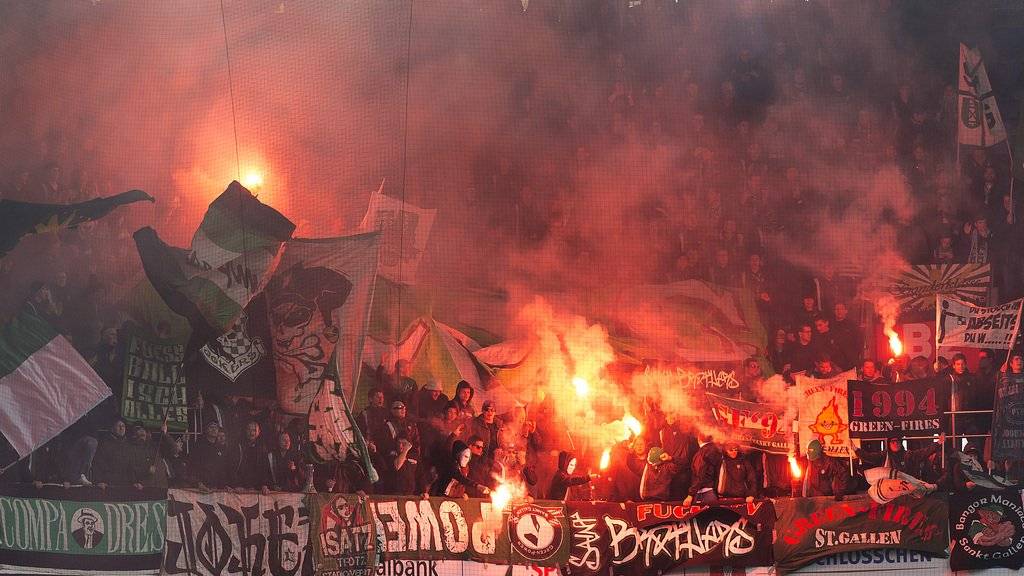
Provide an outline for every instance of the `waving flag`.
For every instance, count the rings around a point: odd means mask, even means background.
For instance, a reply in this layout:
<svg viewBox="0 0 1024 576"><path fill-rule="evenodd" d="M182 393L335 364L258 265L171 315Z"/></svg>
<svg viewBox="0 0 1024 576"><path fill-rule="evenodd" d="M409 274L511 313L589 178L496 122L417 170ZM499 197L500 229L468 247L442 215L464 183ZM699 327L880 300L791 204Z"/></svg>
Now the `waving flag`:
<svg viewBox="0 0 1024 576"><path fill-rule="evenodd" d="M60 433L112 393L89 365L62 336L30 307L24 307L15 317L0 329L0 437L0 469L29 454Z"/></svg>
<svg viewBox="0 0 1024 576"><path fill-rule="evenodd" d="M228 333L250 299L260 291L274 269L281 248L296 226L271 207L263 204L237 182L233 183L212 203L193 238L190 250L171 247L162 242L155 231L147 227L136 232L134 236L146 274L156 290L172 310L188 319L199 338L205 341Z"/></svg>
<svg viewBox="0 0 1024 576"><path fill-rule="evenodd" d="M306 414L326 377L332 355L337 354L337 369L343 393L351 399L358 379L378 263L379 233L370 233L354 236L312 240L296 239L288 242L276 273L266 288L270 319L278 401L285 413Z"/></svg>
<svg viewBox="0 0 1024 576"><path fill-rule="evenodd" d="M133 190L109 197L102 197L79 203L63 205L30 203L7 200L0 201L0 258L15 247L22 237L30 234L47 232L76 227L84 223L102 218L119 206L145 200L154 203L154 198L140 190Z"/></svg>
<svg viewBox="0 0 1024 576"><path fill-rule="evenodd" d="M960 44L958 90L958 144L987 147L1006 141L1007 133L979 50Z"/></svg>

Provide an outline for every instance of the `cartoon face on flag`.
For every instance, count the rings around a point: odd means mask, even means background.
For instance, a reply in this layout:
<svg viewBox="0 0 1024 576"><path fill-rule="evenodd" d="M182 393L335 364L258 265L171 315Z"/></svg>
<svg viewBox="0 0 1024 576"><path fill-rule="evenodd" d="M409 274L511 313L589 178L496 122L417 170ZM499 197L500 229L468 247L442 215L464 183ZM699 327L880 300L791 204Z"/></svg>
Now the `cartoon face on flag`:
<svg viewBox="0 0 1024 576"><path fill-rule="evenodd" d="M799 444L802 451L813 440L819 440L826 455L847 458L853 450L849 432L850 421L847 400L847 381L856 377L856 372L852 370L828 379L817 379L802 375L795 375L801 401L799 408Z"/></svg>

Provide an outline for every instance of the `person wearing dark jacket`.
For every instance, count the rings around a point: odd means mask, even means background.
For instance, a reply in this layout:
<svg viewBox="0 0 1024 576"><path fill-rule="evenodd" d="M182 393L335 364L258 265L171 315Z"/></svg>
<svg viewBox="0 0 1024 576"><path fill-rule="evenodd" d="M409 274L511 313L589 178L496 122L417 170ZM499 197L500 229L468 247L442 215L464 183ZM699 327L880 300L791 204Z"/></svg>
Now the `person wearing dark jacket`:
<svg viewBox="0 0 1024 576"><path fill-rule="evenodd" d="M806 452L807 464L804 471L801 495L805 497L820 496L831 496L839 500L850 490L850 477L848 468L841 460L825 455L821 443L817 440L812 440L808 445Z"/></svg>
<svg viewBox="0 0 1024 576"><path fill-rule="evenodd" d="M138 483L136 459L137 451L130 447L127 437L127 426L123 420L116 419L110 431L100 439L92 464L92 470L93 482L102 488L108 485L126 485Z"/></svg>
<svg viewBox="0 0 1024 576"><path fill-rule="evenodd" d="M641 435L619 445L612 452L611 489L610 500L622 502L629 501L637 501L640 497L640 487L643 473L645 469L648 450L646 439Z"/></svg>
<svg viewBox="0 0 1024 576"><path fill-rule="evenodd" d="M922 448L908 451L904 448L901 437L891 437L886 440L886 449L882 452L878 452L861 449L856 449L855 453L866 464L878 467L886 467L915 477L919 474L926 459L931 455L939 451L946 438L942 433L939 441Z"/></svg>
<svg viewBox="0 0 1024 576"><path fill-rule="evenodd" d="M475 409L472 402L473 397L475 393L475 389L467 382L463 380L457 384L455 396L452 401L458 409L459 413L458 419L468 422L474 418L475 414Z"/></svg>
<svg viewBox="0 0 1024 576"><path fill-rule="evenodd" d="M593 479L598 477L594 474L582 475L574 475L577 464L577 460L571 452L563 451L558 454L558 469L552 479L550 487L547 495L547 499L554 500L563 500L566 496L569 487L581 485L589 483Z"/></svg>
<svg viewBox="0 0 1024 576"><path fill-rule="evenodd" d="M481 413L470 421L465 432L466 434L478 436L483 439L485 446L485 454L491 455L498 444L498 437L500 430L500 422L496 415L496 408L493 402L489 400L483 403Z"/></svg>
<svg viewBox="0 0 1024 576"><path fill-rule="evenodd" d="M760 487L754 467L747 458L740 455L739 445L733 441L726 444L719 474L718 495L722 498L744 498L750 501L760 497Z"/></svg>
<svg viewBox="0 0 1024 576"><path fill-rule="evenodd" d="M684 505L688 506L692 503L715 503L718 498L717 491L720 467L722 460L722 454L719 448L715 445L710 436L705 436L693 458L692 465L692 471L693 477L689 492L684 501Z"/></svg>
<svg viewBox="0 0 1024 576"><path fill-rule="evenodd" d="M261 427L257 421L249 421L246 426L246 438L238 444L238 463L235 478L235 485L242 488L257 489L267 492L273 483L267 449L263 442L261 435Z"/></svg>
<svg viewBox="0 0 1024 576"><path fill-rule="evenodd" d="M271 475L271 484L274 490L290 492L299 492L305 484L306 473L302 458L298 451L292 448L291 435L283 431L278 434L277 446L275 450L268 452L267 456Z"/></svg>
<svg viewBox="0 0 1024 576"><path fill-rule="evenodd" d="M204 436L197 441L195 445L191 447L186 467L193 480L200 489L223 488L228 487L231 481L234 463L227 457L228 453L226 446L219 441L220 431L220 426L217 421L208 421L204 429Z"/></svg>
<svg viewBox="0 0 1024 576"><path fill-rule="evenodd" d="M673 462L671 456L660 446L650 447L642 476L639 491L641 499L645 501L659 501L668 500L672 481L678 472L679 466Z"/></svg>
<svg viewBox="0 0 1024 576"><path fill-rule="evenodd" d="M469 447L463 441L457 441L452 444L451 458L441 469L431 488L430 494L434 496L443 496L451 498L461 498L468 497L467 490L476 490L485 495L489 495L490 491L486 486L477 484L468 478L470 461L472 457Z"/></svg>
<svg viewBox="0 0 1024 576"><path fill-rule="evenodd" d="M417 392L413 403L415 407L415 413L411 415L424 422L444 411L449 399L442 391L441 385L434 379L430 378L420 391Z"/></svg>

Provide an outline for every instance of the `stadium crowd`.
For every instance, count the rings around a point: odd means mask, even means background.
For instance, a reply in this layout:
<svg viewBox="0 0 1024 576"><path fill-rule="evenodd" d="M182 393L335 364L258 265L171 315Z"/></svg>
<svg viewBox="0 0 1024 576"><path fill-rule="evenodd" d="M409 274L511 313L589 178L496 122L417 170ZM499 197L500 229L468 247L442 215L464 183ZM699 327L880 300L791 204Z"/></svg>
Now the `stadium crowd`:
<svg viewBox="0 0 1024 576"><path fill-rule="evenodd" d="M1024 297L1024 270L1018 249L1022 236L1005 157L982 149L956 148L956 87L895 79L929 77L919 71L864 67L855 38L837 33L842 7L832 7L820 29L787 26L784 16L770 22L767 48L737 48L719 62L681 54L652 65L653 55L631 46L629 21L621 22L606 58L600 105L579 113L570 101L537 103L527 89L518 96L525 119L550 125L573 144L559 161L484 149L474 167L473 192L493 216L488 225L524 250L552 244L567 262L592 258L589 240L566 215L577 198L572 175L590 169L599 151L627 148L669 160L672 168L657 186L661 194L635 207L646 236L636 238L655 253L639 283L699 279L752 292L769 335L762 361L753 357L735 369L749 400L758 400L755 382L766 377L766 364L781 375L804 372L823 379L855 367L861 379L879 383L936 374L928 358L900 358L892 365L874 358L865 345L870 305L859 297L857 272L824 262L811 266L793 264L785 247L812 245L847 208L848 195L826 187L824 174L897 168L918 208L912 215L885 214L886 224L898 230L901 255L910 263L988 263L993 269L992 304ZM861 451L853 475L848 462L823 455L820 445L801 446L803 478L793 479L787 459L749 450L691 429L648 404L642 417L643 433L614 447L611 468L598 471L593 454L574 454L550 417L550 406L526 406L499 415L492 404L474 402L474 388L461 381L453 398L445 397L439 381L414 382L401 362L391 374L379 369L367 402L355 415L381 482L371 485L367 468L356 455L343 462L319 463L310 459L304 422L247 400L190 392L190 430L186 436L153 432L117 416L122 372L122 325L129 320L120 298L134 278L120 263L132 259L131 216L117 213L94 224L36 239L31 262L15 253L0 260L0 290L9 295L0 311L6 318L24 301L52 320L114 390L115 396L2 476L8 482L225 488L299 491L311 484L320 491L484 496L503 478L523 483L535 498L706 501L796 494L840 496L867 489L859 470L881 461L947 491L974 487L953 460L942 461L941 443L892 438L877 452ZM65 204L115 192L111 178L95 178L58 132L23 148L19 165L8 170L3 197ZM956 381L958 410L990 410L999 378L1024 379L1019 353L1000 371L1003 358L984 350L976 367L960 354L937 362L939 372ZM990 431L991 415L965 417L962 430L980 436ZM154 220L169 222L179 217L180 201L161 203ZM639 161L621 169L640 178L651 167ZM1011 477L1020 478L1019 463L993 463ZM981 457L984 443L972 438L963 451Z"/></svg>

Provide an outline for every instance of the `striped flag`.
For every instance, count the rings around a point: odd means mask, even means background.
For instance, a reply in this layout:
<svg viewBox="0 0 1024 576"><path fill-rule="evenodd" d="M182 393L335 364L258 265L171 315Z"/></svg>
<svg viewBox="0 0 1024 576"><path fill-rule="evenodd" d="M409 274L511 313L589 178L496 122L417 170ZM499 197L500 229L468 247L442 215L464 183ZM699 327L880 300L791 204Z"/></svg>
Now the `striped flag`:
<svg viewBox="0 0 1024 576"><path fill-rule="evenodd" d="M252 297L261 290L274 269L282 246L294 230L294 224L271 207L263 204L237 182L233 183L212 203L193 238L190 250L171 247L162 242L155 231L147 227L136 232L134 236L146 274L156 290L172 310L188 319L203 342L228 332Z"/></svg>
<svg viewBox="0 0 1024 576"><path fill-rule="evenodd" d="M0 329L0 440L0 468L6 467L52 439L111 394L110 390L96 373L69 343L30 306L26 306L10 321Z"/></svg>

